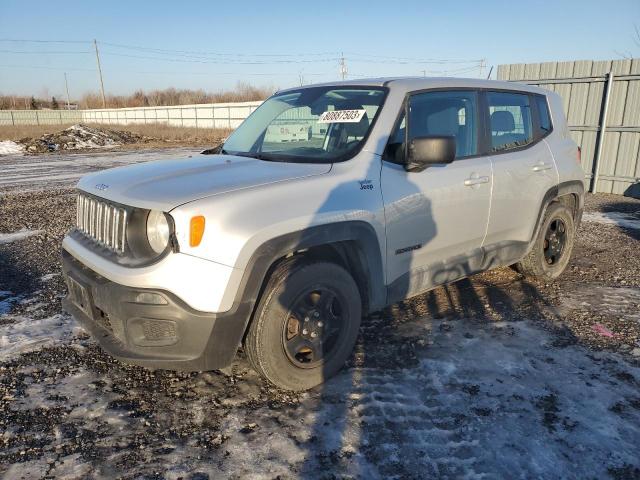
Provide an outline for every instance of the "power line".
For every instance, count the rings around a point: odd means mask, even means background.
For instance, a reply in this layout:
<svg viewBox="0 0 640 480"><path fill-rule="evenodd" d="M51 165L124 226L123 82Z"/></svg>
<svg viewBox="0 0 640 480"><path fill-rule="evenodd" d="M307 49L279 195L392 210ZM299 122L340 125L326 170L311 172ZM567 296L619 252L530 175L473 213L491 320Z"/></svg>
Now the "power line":
<svg viewBox="0 0 640 480"><path fill-rule="evenodd" d="M76 71L91 72L95 72L95 69L84 68L64 67L53 67L37 65L38 66L32 65L8 65L0 65L0 67L5 68L18 68L39 69L47 70L70 71Z"/></svg>
<svg viewBox="0 0 640 480"><path fill-rule="evenodd" d="M85 43L89 44L91 42L87 40L41 40L19 39L0 39L0 42L26 43L49 43L76 44Z"/></svg>
<svg viewBox="0 0 640 480"><path fill-rule="evenodd" d="M259 57L297 57L302 56L306 57L311 56L319 56L336 55L336 52L317 52L295 53L287 53L269 54L259 53L255 54L241 53L213 52L202 51L182 50L161 49L149 47L145 47L105 42L100 42L104 45L120 48L151 52L171 54L177 54L194 55L203 57L216 56Z"/></svg>
<svg viewBox="0 0 640 480"><path fill-rule="evenodd" d="M342 79L358 77L364 77L347 72L347 62L364 64L405 65L440 65L446 69L440 70L421 69L424 77L428 74L444 75L461 74L479 70L482 77L486 63L486 59L454 59L407 57L351 52L342 53L330 52L284 53L237 53L168 49L107 42L101 42L99 53L96 40L60 40L14 39L0 38L0 43L55 44L93 45L91 50L51 50L3 49L0 53L24 55L87 55L95 52L103 102L105 98L101 59L108 56L185 64L218 65L290 65L317 64L339 62L339 74ZM226 75L249 76L294 76L294 73L278 72L167 72L126 70L129 74L156 75L200 75L217 76ZM73 68L59 68L46 66L6 65L11 68L29 68L71 71L95 71L95 69ZM304 73L308 76L332 76L325 73ZM377 74L365 77L381 77ZM298 71L298 81L301 74Z"/></svg>
<svg viewBox="0 0 640 480"><path fill-rule="evenodd" d="M200 60L191 58L161 57L162 56L156 57L118 53L110 51L104 51L103 54L110 56L116 56L141 59L185 63L214 64L237 65L259 65L280 64L325 63L334 62L340 58L332 58L312 60L282 60L260 61L242 61L212 60Z"/></svg>
<svg viewBox="0 0 640 480"><path fill-rule="evenodd" d="M409 61L413 61L423 63L479 63L482 59L446 59L428 58L410 57L390 56L375 54L377 55L365 54L361 53L347 52L347 56L362 57L375 58L397 60Z"/></svg>
<svg viewBox="0 0 640 480"><path fill-rule="evenodd" d="M440 65L457 64L467 64L472 63L476 64L481 61L459 61L451 62L444 60L396 60L379 57L381 58L379 60L371 59L360 59L348 57L350 61L358 63L367 63L390 64L404 65L421 64L436 64Z"/></svg>
<svg viewBox="0 0 640 480"><path fill-rule="evenodd" d="M145 71L127 70L127 74L172 75L204 75L208 76L225 75L232 75L267 76L282 76L297 75L296 71L292 73L282 72L221 72L217 71L209 72L167 71ZM95 69L66 67L54 67L35 65L9 65L5 64L0 66L0 68L16 68L52 70L63 71L95 72ZM325 73L312 73L304 72L304 75L309 76L321 76L328 75Z"/></svg>
<svg viewBox="0 0 640 480"><path fill-rule="evenodd" d="M49 51L45 50L39 51L26 51L4 50L0 50L0 53L19 54L88 54L93 53L90 51Z"/></svg>
<svg viewBox="0 0 640 480"><path fill-rule="evenodd" d="M182 60L186 58L206 60L211 60L210 57L260 58L265 57L277 59L272 63L307 63L336 61L336 52L275 53L241 53L217 52L190 50L164 49L108 42L101 42L101 45L119 49L139 51L157 55L157 57L142 56L106 51L111 55L145 59L163 59L168 56ZM457 64L482 63L485 59L453 59L406 57L350 52L346 52L346 56L341 53L339 60L347 57L351 61L360 63L429 64ZM0 39L0 42L49 43L58 43L89 44L93 42L80 40L41 40L19 39ZM297 60L284 60L285 58L310 57L326 57L333 56L329 58ZM270 63L266 61L255 61L245 62L237 61L227 63L250 64ZM42 53L92 53L90 51L64 52L46 51ZM36 51L29 52L25 51L2 51L6 53L41 53ZM210 63L225 63L218 58Z"/></svg>
<svg viewBox="0 0 640 480"><path fill-rule="evenodd" d="M205 58L213 56L248 57L300 57L336 55L336 52L315 52L293 53L276 53L272 54L260 53L237 53L219 52L201 51L164 49L123 44L101 41L101 45L106 46L123 49L134 50L152 53L163 54L167 54L177 56L195 56L195 58ZM91 44L94 42L87 40L40 40L18 39L0 39L0 42L27 43L40 43L44 44L53 43Z"/></svg>

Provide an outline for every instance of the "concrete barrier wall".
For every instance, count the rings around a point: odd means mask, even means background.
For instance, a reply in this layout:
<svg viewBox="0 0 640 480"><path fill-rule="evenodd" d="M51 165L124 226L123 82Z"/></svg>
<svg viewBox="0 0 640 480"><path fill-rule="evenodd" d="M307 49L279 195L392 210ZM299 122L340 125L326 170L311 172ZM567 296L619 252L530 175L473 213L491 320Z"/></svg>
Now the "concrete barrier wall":
<svg viewBox="0 0 640 480"><path fill-rule="evenodd" d="M261 101L247 102L187 105L166 107L154 107L82 110L82 122L89 123L120 124L138 124L161 123L173 126L199 128L235 128L260 105Z"/></svg>
<svg viewBox="0 0 640 480"><path fill-rule="evenodd" d="M160 107L120 108L81 110L0 110L0 125L36 125L77 123L81 122L123 125L130 124L146 124L161 123L181 127L204 128L235 128L263 102L260 101L246 102L184 105L178 106Z"/></svg>
<svg viewBox="0 0 640 480"><path fill-rule="evenodd" d="M0 110L0 125L37 125L58 124L77 123L82 121L82 111L75 110Z"/></svg>

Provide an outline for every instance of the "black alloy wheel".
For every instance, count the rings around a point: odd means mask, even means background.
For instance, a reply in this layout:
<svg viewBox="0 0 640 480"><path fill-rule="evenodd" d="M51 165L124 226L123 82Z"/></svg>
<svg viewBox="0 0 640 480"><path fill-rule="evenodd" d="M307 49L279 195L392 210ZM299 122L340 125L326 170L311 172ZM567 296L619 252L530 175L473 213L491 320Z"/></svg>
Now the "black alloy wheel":
<svg viewBox="0 0 640 480"><path fill-rule="evenodd" d="M560 219L556 218L549 223L544 239L543 246L544 256L545 260L548 265L554 265L558 263L565 249L567 237L567 229L565 223Z"/></svg>

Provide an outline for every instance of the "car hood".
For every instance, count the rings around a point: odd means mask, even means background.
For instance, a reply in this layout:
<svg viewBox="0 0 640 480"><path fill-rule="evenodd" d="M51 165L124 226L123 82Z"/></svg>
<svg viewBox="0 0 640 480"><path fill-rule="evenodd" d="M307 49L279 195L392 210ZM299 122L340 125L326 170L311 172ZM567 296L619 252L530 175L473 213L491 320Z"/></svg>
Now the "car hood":
<svg viewBox="0 0 640 480"><path fill-rule="evenodd" d="M188 202L227 192L327 173L331 168L331 164L316 164L263 161L251 158L231 155L205 155L191 158L155 161L110 169L87 175L79 181L78 188L89 193L118 203L143 208L167 211Z"/></svg>

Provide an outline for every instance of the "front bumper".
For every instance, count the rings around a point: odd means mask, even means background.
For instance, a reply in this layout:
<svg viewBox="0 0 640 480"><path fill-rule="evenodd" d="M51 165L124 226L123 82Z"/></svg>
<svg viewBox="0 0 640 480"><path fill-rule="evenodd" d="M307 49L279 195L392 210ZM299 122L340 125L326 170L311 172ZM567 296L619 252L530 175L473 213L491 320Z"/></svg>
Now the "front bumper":
<svg viewBox="0 0 640 480"><path fill-rule="evenodd" d="M80 242L68 234L63 241L62 248L94 272L118 284L137 288L170 291L193 309L204 312L224 312L232 307L242 272L231 267L183 253L172 253L156 263L142 267L133 267L116 264Z"/></svg>
<svg viewBox="0 0 640 480"><path fill-rule="evenodd" d="M225 313L208 313L195 310L169 291L129 287L113 282L88 269L64 249L62 255L63 273L70 291L63 301L63 308L88 330L106 352L120 360L153 369L162 369L186 371L204 371L226 367L232 362L246 326L250 312L247 305L241 304ZM141 303L138 297L140 293L154 294L164 298L164 304Z"/></svg>

